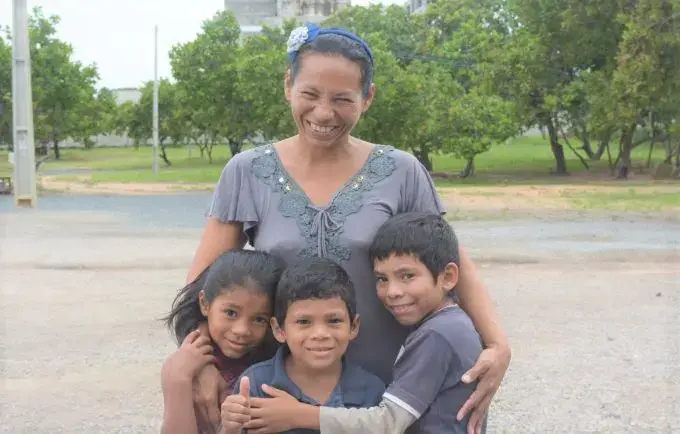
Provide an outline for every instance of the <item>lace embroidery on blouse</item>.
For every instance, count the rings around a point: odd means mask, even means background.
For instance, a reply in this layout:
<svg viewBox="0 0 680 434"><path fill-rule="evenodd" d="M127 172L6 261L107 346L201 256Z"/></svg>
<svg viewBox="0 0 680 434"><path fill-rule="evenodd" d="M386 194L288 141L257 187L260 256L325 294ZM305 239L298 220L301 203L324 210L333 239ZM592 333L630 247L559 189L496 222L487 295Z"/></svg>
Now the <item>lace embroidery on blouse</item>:
<svg viewBox="0 0 680 434"><path fill-rule="evenodd" d="M344 224L348 216L358 212L363 207L362 194L370 190L378 183L391 175L396 167L395 160L390 154L394 147L377 144L364 165L333 197L327 206L315 206L284 169L272 144L257 148L258 155L252 160L251 169L254 175L281 195L278 210L284 217L296 219L301 235L306 239L306 248L301 251L299 255L308 256L332 257L344 261L350 260L350 250L339 241L344 229Z"/></svg>

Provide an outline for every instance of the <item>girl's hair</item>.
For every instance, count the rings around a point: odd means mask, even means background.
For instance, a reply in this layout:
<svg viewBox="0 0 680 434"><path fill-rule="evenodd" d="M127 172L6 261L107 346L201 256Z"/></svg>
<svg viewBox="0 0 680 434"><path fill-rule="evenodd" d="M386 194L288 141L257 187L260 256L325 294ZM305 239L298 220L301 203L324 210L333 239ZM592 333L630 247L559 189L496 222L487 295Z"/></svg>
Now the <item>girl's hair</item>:
<svg viewBox="0 0 680 434"><path fill-rule="evenodd" d="M231 290L235 285L266 294L269 298L272 306L276 287L284 267L281 261L274 256L263 251L245 250L238 249L225 252L214 261L210 267L205 270L193 281L179 291L172 304L171 310L167 316L162 318L179 345L189 333L197 328L199 324L205 320L199 305L199 294L203 290L205 299L209 304L222 292Z"/></svg>

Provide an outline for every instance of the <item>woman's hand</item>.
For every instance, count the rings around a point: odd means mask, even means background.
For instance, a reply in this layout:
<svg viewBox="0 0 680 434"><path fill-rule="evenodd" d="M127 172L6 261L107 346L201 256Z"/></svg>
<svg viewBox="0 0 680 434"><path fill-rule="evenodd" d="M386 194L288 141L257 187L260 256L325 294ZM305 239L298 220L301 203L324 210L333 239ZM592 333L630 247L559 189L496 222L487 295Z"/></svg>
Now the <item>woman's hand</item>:
<svg viewBox="0 0 680 434"><path fill-rule="evenodd" d="M217 432L216 428L220 423L220 409L221 405L220 398L226 391L227 385L219 371L213 364L207 364L200 372L194 382L194 404L197 414L198 424L209 432Z"/></svg>
<svg viewBox="0 0 680 434"><path fill-rule="evenodd" d="M278 389L263 384L262 390L272 398L250 398L250 412L251 420L244 426L249 434L267 434L283 432L295 428L305 428L303 421L298 424L296 415L300 410L306 406L287 393Z"/></svg>
<svg viewBox="0 0 680 434"><path fill-rule="evenodd" d="M477 387L458 412L457 418L460 422L470 411L471 413L468 425L468 434L480 434L484 419L493 398L499 388L509 366L511 356L511 352L509 346L496 345L488 347L483 350L474 366L463 375L462 380L464 383L468 384L478 381Z"/></svg>
<svg viewBox="0 0 680 434"><path fill-rule="evenodd" d="M195 376L199 373L202 368L213 361L212 348L210 344L210 340L201 336L199 331L195 330L187 335L181 345L165 362L162 369L162 378L164 382L177 381L185 382L190 384Z"/></svg>

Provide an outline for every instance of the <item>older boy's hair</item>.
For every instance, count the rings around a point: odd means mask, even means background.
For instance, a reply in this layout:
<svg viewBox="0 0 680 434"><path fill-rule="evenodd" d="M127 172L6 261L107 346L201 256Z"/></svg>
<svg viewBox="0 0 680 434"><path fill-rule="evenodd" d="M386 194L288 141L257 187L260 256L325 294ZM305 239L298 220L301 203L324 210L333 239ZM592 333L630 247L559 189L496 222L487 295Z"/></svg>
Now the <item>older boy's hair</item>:
<svg viewBox="0 0 680 434"><path fill-rule="evenodd" d="M385 260L392 255L412 255L425 265L435 279L442 273L449 262L460 266L460 261L457 238L450 224L441 215L430 213L410 212L398 214L388 219L378 230L369 250L369 257L372 262Z"/></svg>
<svg viewBox="0 0 680 434"><path fill-rule="evenodd" d="M346 271L339 265L330 259L319 257L304 257L292 263L283 271L276 290L274 309L274 313L279 325L283 327L289 307L293 302L312 299L323 300L339 297L346 305L351 321L353 321L356 314L356 299L354 287Z"/></svg>

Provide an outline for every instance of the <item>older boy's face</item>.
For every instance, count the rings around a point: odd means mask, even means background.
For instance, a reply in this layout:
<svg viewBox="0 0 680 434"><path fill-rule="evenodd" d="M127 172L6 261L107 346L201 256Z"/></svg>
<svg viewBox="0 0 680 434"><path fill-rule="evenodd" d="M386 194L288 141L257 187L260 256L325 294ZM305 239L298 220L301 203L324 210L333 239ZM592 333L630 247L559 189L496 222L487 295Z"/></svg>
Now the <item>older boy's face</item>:
<svg viewBox="0 0 680 434"><path fill-rule="evenodd" d="M384 260L374 262L374 271L376 278L377 295L386 307L402 325L413 325L418 323L431 313L451 303L448 293L455 287L458 279L458 267L454 264L448 264L445 270L435 279L424 264L411 255L392 255Z"/></svg>
<svg viewBox="0 0 680 434"><path fill-rule="evenodd" d="M294 301L288 308L285 321L281 328L276 322L276 318L272 319L274 334L279 342L288 344L294 363L298 363L306 369L317 371L332 369L341 364L341 359L347 349L349 342L356 337L358 330L358 322L351 322L347 307L340 298L335 297L330 299L315 299Z"/></svg>

